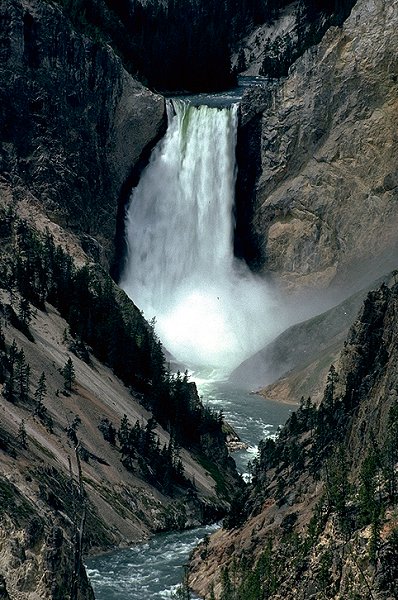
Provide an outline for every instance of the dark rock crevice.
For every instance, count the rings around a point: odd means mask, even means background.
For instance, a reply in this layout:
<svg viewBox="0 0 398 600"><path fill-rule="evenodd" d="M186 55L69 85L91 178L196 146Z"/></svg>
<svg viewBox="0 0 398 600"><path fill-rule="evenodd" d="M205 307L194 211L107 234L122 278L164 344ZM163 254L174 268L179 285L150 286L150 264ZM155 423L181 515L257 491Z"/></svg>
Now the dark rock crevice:
<svg viewBox="0 0 398 600"><path fill-rule="evenodd" d="M163 122L156 137L144 148L138 160L134 163L128 176L122 184L118 200L118 205L116 221L116 230L114 244L115 251L110 273L115 282L118 282L123 273L127 252L127 244L125 234L125 224L126 212L133 189L137 186L142 174L149 162L151 154L157 144L165 134L167 127L167 120L165 114Z"/></svg>
<svg viewBox="0 0 398 600"><path fill-rule="evenodd" d="M261 172L261 116L259 113L245 125L239 127L238 132L236 156L238 167L235 196L235 217L234 250L235 256L245 260L251 269L255 270L259 256L258 249L260 244L256 237L252 227L254 212L253 193L258 178Z"/></svg>

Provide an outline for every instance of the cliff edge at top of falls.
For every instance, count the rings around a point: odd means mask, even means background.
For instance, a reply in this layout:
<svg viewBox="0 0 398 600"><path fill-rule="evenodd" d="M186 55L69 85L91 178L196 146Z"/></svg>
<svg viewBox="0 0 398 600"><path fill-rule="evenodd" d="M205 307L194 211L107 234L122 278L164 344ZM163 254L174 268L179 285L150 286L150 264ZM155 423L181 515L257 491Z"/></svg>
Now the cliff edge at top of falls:
<svg viewBox="0 0 398 600"><path fill-rule="evenodd" d="M397 150L398 88L397 54L398 42L398 3L379 0L358 0L343 25L328 30L319 44L311 48L290 67L287 77L274 83L268 96L249 91L242 103L242 113L248 116L239 134L238 157L240 172L238 179L237 220L238 236L243 240L244 254L255 269L268 274L285 289L293 291L334 286L353 290L393 268L397 251L398 199Z"/></svg>
<svg viewBox="0 0 398 600"><path fill-rule="evenodd" d="M0 0L0 7L0 174L12 187L15 199L26 190L39 199L40 207L62 224L80 234L87 250L92 252L97 259L112 260L118 205L124 184L142 155L158 138L164 125L164 99L148 90L128 74L110 47L74 30L69 20L57 5L39 0ZM105 252L92 240L91 236L101 243Z"/></svg>

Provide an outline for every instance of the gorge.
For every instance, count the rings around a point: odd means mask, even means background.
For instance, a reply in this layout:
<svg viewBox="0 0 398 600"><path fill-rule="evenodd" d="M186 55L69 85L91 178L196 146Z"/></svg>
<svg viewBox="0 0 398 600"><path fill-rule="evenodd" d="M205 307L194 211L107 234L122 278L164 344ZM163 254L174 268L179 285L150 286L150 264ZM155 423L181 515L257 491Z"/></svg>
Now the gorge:
<svg viewBox="0 0 398 600"><path fill-rule="evenodd" d="M198 527L224 517L224 525L192 555L188 583L201 597L223 599L392 598L397 596L396 449L396 298L397 220L397 3L380 0L227 1L217 5L207 0L178 1L36 0L1 0L0 5L0 314L0 462L1 466L0 591L4 598L89 600L94 596L82 565L81 523L85 522L84 552L94 553L142 542L155 533ZM229 374L240 385L250 371L265 395L302 404L279 434L260 443L249 486L241 484L225 446L233 435L220 410L239 434L244 405L255 422L254 403L272 406L260 397L237 396L225 381L212 388L202 381L214 367L217 378ZM261 79L243 91L239 106L200 107L187 99L187 92L215 91L235 85L236 75ZM265 433L273 433L291 410L281 404L274 421L265 419ZM123 221L131 190L127 251L122 242ZM198 390L187 375L169 373L169 361L177 369L194 368ZM131 299L109 278L110 268ZM257 423L250 443L257 446Z"/></svg>

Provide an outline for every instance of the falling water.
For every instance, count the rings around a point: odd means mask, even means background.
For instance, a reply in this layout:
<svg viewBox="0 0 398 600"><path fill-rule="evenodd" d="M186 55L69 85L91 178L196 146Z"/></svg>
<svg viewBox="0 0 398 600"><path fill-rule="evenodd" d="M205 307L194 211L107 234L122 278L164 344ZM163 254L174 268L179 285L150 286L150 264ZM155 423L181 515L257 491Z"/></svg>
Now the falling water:
<svg viewBox="0 0 398 600"><path fill-rule="evenodd" d="M191 367L208 366L230 370L265 344L275 332L272 302L264 282L252 274L244 263L233 257L233 210L236 173L235 152L237 132L237 105L222 109L205 106L193 106L179 99L168 103L168 128L165 136L156 147L138 185L132 192L126 219L126 230L128 250L127 264L120 284L148 318L156 317L156 328L161 340L178 360Z"/></svg>

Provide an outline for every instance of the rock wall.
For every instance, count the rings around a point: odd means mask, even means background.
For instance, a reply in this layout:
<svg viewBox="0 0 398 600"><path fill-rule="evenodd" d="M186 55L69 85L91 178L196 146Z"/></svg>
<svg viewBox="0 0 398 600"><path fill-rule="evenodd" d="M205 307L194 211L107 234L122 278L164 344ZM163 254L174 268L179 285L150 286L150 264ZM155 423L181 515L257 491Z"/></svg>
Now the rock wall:
<svg viewBox="0 0 398 600"><path fill-rule="evenodd" d="M124 182L129 176L134 165L148 146L152 145L162 130L164 115L164 99L152 93L131 77L124 69L110 47L100 44L73 30L69 21L55 5L39 0L0 0L0 131L0 173L12 186L17 196L18 187L26 188L38 197L41 205L55 219L84 236L93 236L105 246L107 260L112 256L119 196Z"/></svg>
<svg viewBox="0 0 398 600"><path fill-rule="evenodd" d="M327 2L315 0L294 0L290 2L271 2L268 11L268 18L262 18L260 24L253 24L248 35L239 40L236 51L232 57L232 65L241 75L277 77L286 76L292 63L310 47L320 42L325 32L332 26L341 25L348 16L356 0L339 0Z"/></svg>
<svg viewBox="0 0 398 600"><path fill-rule="evenodd" d="M342 26L329 29L318 46L314 46L293 64L286 79L275 83L259 98L257 93L249 92L242 106L241 155L241 181L238 185L238 233L244 241L244 254L254 269L271 274L283 287L293 290L336 285L352 287L360 280L364 283L394 266L397 247L398 210L396 157L397 153L397 47L398 3L379 0L359 0ZM250 158L258 153L259 157L255 165Z"/></svg>
<svg viewBox="0 0 398 600"><path fill-rule="evenodd" d="M218 531L195 552L191 564L190 584L201 595L210 594L214 583L215 598L226 599L235 591L241 597L261 598L265 590L271 600L286 600L369 598L387 600L398 597L397 572L398 547L396 505L398 453L397 349L398 329L397 319L398 295L397 272L388 282L369 294L343 345L338 370L330 371L322 402L318 409L304 402L283 428L276 444L270 440L260 443L260 452L253 465L253 478L245 496L237 499L225 528ZM225 567L229 567L229 582L226 574Z"/></svg>
<svg viewBox="0 0 398 600"><path fill-rule="evenodd" d="M76 563L75 548L73 542L72 526L68 519L58 511L38 506L32 499L22 478L18 482L23 492L7 478L0 476L0 490L2 502L0 518L0 554L1 560L0 597L5 599L14 598L30 600L94 600L94 594L88 579L81 558ZM74 591L72 591L74 578L73 573L76 574ZM15 474L10 479L18 479Z"/></svg>

